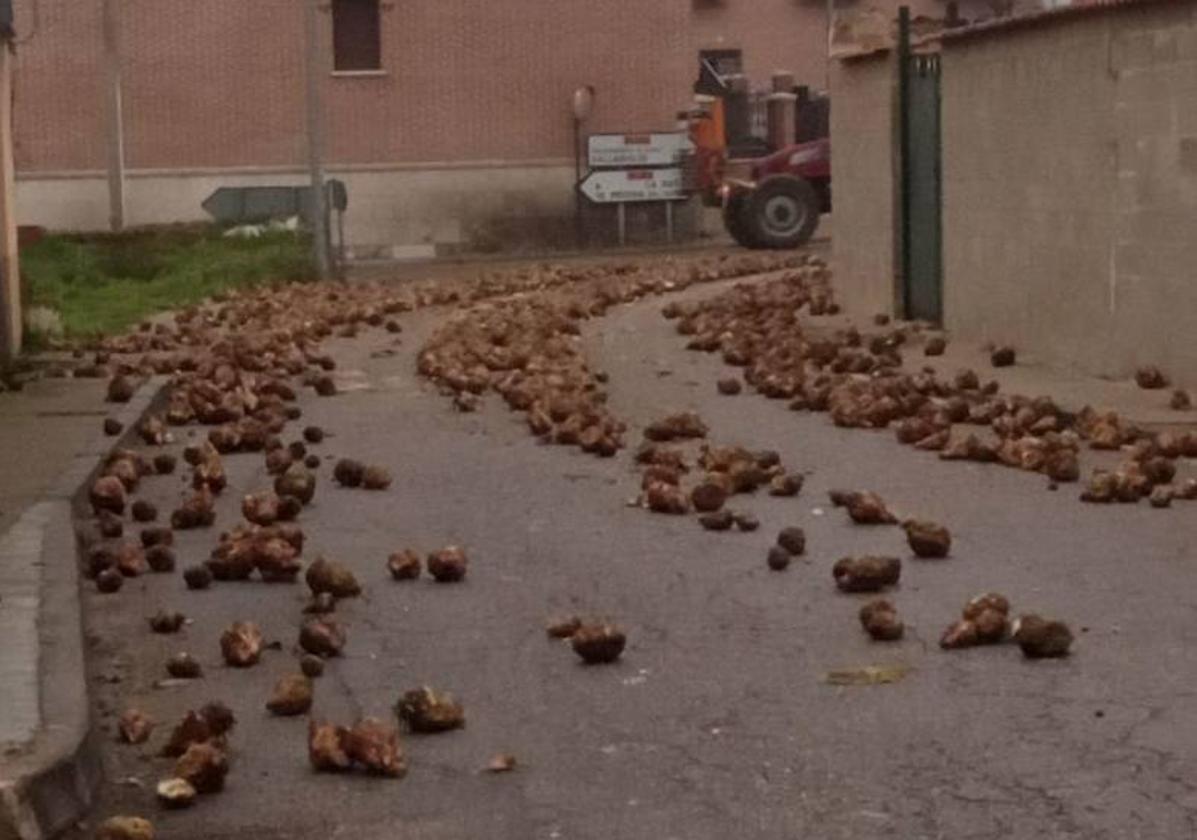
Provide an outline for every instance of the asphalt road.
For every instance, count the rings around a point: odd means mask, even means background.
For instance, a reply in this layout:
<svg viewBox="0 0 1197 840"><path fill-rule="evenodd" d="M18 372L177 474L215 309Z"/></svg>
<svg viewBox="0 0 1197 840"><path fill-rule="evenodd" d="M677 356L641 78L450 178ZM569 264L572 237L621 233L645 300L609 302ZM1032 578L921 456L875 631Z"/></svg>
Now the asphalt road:
<svg viewBox="0 0 1197 840"><path fill-rule="evenodd" d="M448 735L404 736L411 768L404 780L314 774L307 763L305 721L270 717L262 706L276 677L289 671L306 588L232 582L189 593L178 576L145 576L109 598L89 593L87 620L98 717L111 735L120 710L138 705L162 723L146 747L108 746L104 813L146 813L166 839L411 838L724 840L728 838L1085 838L1179 838L1197 835L1197 574L1197 507L1180 503L1170 510L1082 505L1074 487L1048 493L1041 477L993 466L945 462L895 443L890 434L836 429L824 415L796 414L756 396L716 397L717 357L688 353L652 299L590 324L584 336L595 363L610 373L610 405L637 428L670 409L697 408L712 428L712 441L778 449L787 465L809 474L798 499L736 498L763 521L756 534L707 534L692 517L668 518L624 505L639 487L629 451L607 461L536 442L494 396L476 415L459 414L413 371L415 350L443 312L410 315L397 356L371 359L386 337L333 344L347 391L331 399L303 398L304 418L335 433L319 451L385 464L397 479L385 494L335 488L323 467L315 504L303 515L308 560L322 552L354 567L366 594L337 608L350 642L317 685L315 715L345 723L362 714L386 716L402 690L428 683L464 701L468 727ZM153 782L170 771L156 749L186 708L221 698L238 712L228 789L185 812L162 813L153 802ZM936 639L970 596L990 588L1006 593L1015 607L1067 619L1079 636L1073 657L1063 661L1026 662L1013 645L943 653ZM891 593L909 628L899 644L870 643L856 623L861 597L836 593L829 568L840 555L894 552L904 557L903 584ZM901 514L937 519L954 530L954 555L947 561L912 561L900 529L852 526L825 499L832 486L877 490ZM572 611L611 617L629 631L629 649L614 667L586 667L542 629L548 616ZM388 552L408 546L427 551L452 541L468 548L470 576L459 586L391 582L383 566ZM284 647L247 672L221 666L217 638L236 619L252 619ZM232 524L241 493L270 486L259 455L226 458L232 484L221 500L221 523ZM764 553L786 524L807 529L810 556L782 574L767 570ZM877 664L909 666L905 679L878 686L829 686L827 671ZM206 678L181 688L155 689L168 653L190 649L206 666ZM195 620L178 638L150 635L143 618L161 607L181 610ZM215 540L216 530L177 535L183 562L202 560ZM151 494L168 511L183 480L150 478ZM499 751L517 756L516 772L490 776L479 769Z"/></svg>

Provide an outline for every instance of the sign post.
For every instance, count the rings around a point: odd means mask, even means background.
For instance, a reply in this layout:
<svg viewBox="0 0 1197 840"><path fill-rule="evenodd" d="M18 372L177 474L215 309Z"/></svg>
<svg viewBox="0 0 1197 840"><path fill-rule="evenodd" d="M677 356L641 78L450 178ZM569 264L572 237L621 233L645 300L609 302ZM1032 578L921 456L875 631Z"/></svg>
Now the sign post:
<svg viewBox="0 0 1197 840"><path fill-rule="evenodd" d="M591 135L587 141L587 155L590 172L576 184L578 193L596 204L616 204L619 244L626 244L626 205L630 203L665 202L666 234L668 242L673 242L673 202L686 199L687 192L681 163L695 148L686 132L649 132L645 133Z"/></svg>
<svg viewBox="0 0 1197 840"><path fill-rule="evenodd" d="M14 197L15 183L12 137L12 92L14 39L10 28L3 26L0 30L0 362L11 361L22 351L22 312L16 214Z"/></svg>

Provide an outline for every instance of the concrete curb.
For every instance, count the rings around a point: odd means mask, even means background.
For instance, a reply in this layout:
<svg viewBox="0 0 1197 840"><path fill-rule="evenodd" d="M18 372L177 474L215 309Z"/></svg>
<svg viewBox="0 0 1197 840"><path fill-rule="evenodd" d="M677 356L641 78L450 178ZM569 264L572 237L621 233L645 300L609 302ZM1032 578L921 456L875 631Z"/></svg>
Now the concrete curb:
<svg viewBox="0 0 1197 840"><path fill-rule="evenodd" d="M91 725L85 658L74 515L87 507L87 489L105 457L114 449L129 444L144 416L164 400L167 377L152 377L114 416L124 424L125 432L114 440L98 430L95 438L79 453L43 499L30 507L0 539L0 639L0 696L4 708L0 737L0 840L46 840L73 824L90 809L102 772L98 737Z"/></svg>

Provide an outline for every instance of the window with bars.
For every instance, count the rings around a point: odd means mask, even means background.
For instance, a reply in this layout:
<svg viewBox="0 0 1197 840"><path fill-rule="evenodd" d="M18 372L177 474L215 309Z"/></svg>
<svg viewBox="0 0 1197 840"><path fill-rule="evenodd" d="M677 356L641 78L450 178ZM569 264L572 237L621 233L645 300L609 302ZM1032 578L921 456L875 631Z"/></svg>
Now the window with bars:
<svg viewBox="0 0 1197 840"><path fill-rule="evenodd" d="M334 60L334 70L339 72L370 71L381 70L381 23L380 0L332 0L332 17Z"/></svg>

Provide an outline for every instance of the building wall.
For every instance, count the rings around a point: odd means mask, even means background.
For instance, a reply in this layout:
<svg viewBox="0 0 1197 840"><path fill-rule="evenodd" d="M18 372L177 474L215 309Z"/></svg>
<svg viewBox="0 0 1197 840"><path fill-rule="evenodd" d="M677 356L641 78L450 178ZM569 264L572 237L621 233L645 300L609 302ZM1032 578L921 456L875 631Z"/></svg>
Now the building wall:
<svg viewBox="0 0 1197 840"><path fill-rule="evenodd" d="M456 243L471 230L514 220L532 228L547 216L569 214L572 206L572 92L582 83L596 86L596 105L588 132L672 129L677 111L690 102L701 46L725 44L742 48L748 70L761 83L772 69L799 70L799 81L822 85L825 24L821 5L780 0L755 0L696 10L693 0L446 0L417 4L382 0L382 74L342 75L331 73L331 17L320 15L328 168L350 184L349 239L359 245ZM121 58L128 219L131 224L203 220L200 202L214 186L299 183L306 159L303 3L288 0L121 0L118 39ZM105 56L100 0L16 0L22 44L18 53L15 122L21 220L56 228L102 229L109 223L103 177L106 164Z"/></svg>
<svg viewBox="0 0 1197 840"><path fill-rule="evenodd" d="M696 0L690 20L689 52L696 56L701 49L743 49L744 71L756 84L766 82L773 71L784 70L794 73L796 82L823 90L827 85L827 53L828 33L825 3L809 0L729 0L724 2Z"/></svg>
<svg viewBox="0 0 1197 840"><path fill-rule="evenodd" d="M895 157L894 137L896 64L892 51L834 63L831 81L831 121L833 212L836 226L832 246L838 300L850 311L865 315L893 310L895 291Z"/></svg>
<svg viewBox="0 0 1197 840"><path fill-rule="evenodd" d="M384 1L382 19L383 71L373 76L331 73L331 15L320 15L329 160L337 164L362 164L567 158L571 155L571 94L578 85L590 83L598 89L592 131L672 127L674 113L686 100L697 62L688 53L686 5L680 0L506 0L502 4L449 0L415 5ZM132 169L183 169L301 164L304 160L305 88L303 3L286 0L125 0L119 4L127 165ZM40 28L18 54L18 169L28 173L103 166L104 63L98 1L39 0ZM33 0L18 0L18 21L33 20Z"/></svg>
<svg viewBox="0 0 1197 840"><path fill-rule="evenodd" d="M1197 259L1197 107L1197 4L1183 0L1066 17L1057 22L944 45L943 61L943 127L945 314L948 328L970 338L1009 341L1042 358L1101 374L1123 376L1140 363L1156 363L1180 376L1197 364L1197 285L1192 282Z"/></svg>

